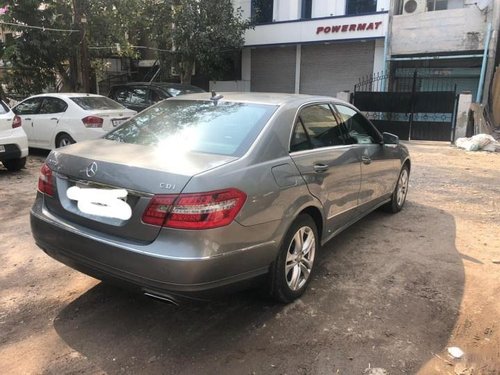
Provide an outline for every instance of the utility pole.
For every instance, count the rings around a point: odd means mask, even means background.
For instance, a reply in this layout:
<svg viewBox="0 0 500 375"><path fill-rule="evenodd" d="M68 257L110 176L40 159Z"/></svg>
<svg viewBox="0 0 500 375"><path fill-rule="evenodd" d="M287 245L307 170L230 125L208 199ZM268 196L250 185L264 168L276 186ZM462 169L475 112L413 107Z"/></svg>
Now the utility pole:
<svg viewBox="0 0 500 375"><path fill-rule="evenodd" d="M76 75L77 81L75 89L81 92L90 92L90 65L87 40L87 20L83 12L82 6L83 0L73 0L73 20L77 29L80 30L79 35L76 63Z"/></svg>
<svg viewBox="0 0 500 375"><path fill-rule="evenodd" d="M91 81L90 72L90 62L88 50L87 35L87 20L85 15L81 15L81 34L82 36L80 48L81 50L80 54L81 58L81 64L82 84L82 88L84 92L89 93L90 91L90 79Z"/></svg>

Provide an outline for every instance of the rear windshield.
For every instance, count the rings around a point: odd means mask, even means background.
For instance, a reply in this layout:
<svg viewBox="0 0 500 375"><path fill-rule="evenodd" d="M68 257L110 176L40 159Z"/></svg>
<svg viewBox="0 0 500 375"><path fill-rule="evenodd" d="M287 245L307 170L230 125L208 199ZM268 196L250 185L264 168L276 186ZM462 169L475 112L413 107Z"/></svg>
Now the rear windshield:
<svg viewBox="0 0 500 375"><path fill-rule="evenodd" d="M8 112L9 112L9 107L2 101L0 101L0 114L4 114Z"/></svg>
<svg viewBox="0 0 500 375"><path fill-rule="evenodd" d="M106 139L127 143L154 145L166 150L183 153L192 151L233 156L242 156L248 149L276 109L276 106L244 103L224 102L215 103L211 101L166 100L142 112L106 135Z"/></svg>
<svg viewBox="0 0 500 375"><path fill-rule="evenodd" d="M124 109L124 107L118 103L106 97L100 97L87 96L83 97L73 97L70 99L83 109L86 110L107 110L120 109Z"/></svg>
<svg viewBox="0 0 500 375"><path fill-rule="evenodd" d="M186 87L172 87L166 88L166 91L173 97L180 95L182 95L194 93L200 93L205 91L195 86L188 86Z"/></svg>

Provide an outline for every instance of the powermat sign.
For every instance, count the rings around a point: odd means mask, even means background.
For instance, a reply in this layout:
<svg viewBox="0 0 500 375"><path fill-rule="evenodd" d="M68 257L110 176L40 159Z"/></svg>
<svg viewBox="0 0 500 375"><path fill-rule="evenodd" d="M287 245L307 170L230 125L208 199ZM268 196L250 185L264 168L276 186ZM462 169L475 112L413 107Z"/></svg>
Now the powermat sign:
<svg viewBox="0 0 500 375"><path fill-rule="evenodd" d="M258 25L253 29L247 30L245 34L245 46L254 46L305 43L314 42L328 42L338 40L363 39L366 38L384 38L388 22L388 15L386 12L367 15L355 16L335 17L300 21L280 22L262 25Z"/></svg>
<svg viewBox="0 0 500 375"><path fill-rule="evenodd" d="M382 20L377 22L350 24L346 24L327 26L318 26L316 29L316 34L324 33L324 34L344 32L350 32L363 31L378 30L382 24Z"/></svg>

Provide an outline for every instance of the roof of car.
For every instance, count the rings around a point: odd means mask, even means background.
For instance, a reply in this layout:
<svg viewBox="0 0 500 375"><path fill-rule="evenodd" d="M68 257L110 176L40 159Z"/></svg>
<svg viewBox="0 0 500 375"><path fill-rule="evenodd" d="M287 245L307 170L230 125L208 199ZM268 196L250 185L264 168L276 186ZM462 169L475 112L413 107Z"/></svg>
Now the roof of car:
<svg viewBox="0 0 500 375"><path fill-rule="evenodd" d="M160 87L179 88L194 87L198 88L199 87L188 84L184 84L167 82L129 82L127 83L118 84L111 86L113 87L134 86L153 86Z"/></svg>
<svg viewBox="0 0 500 375"><path fill-rule="evenodd" d="M218 92L217 95L221 95L223 97L218 101L241 102L260 104L280 105L301 102L328 101L330 102L345 103L344 101L328 96L323 96L300 94L272 93L236 92ZM212 93L194 93L168 99L171 100L210 100Z"/></svg>
<svg viewBox="0 0 500 375"><path fill-rule="evenodd" d="M54 97L58 98L79 97L102 97L102 95L86 93L42 93L44 94L39 94L30 96L30 98L35 97Z"/></svg>

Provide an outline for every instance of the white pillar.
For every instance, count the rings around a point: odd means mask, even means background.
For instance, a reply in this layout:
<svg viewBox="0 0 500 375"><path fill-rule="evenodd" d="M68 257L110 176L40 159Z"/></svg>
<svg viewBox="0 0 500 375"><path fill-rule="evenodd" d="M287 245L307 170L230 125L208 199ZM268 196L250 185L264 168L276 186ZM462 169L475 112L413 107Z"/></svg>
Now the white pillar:
<svg viewBox="0 0 500 375"><path fill-rule="evenodd" d="M295 70L295 88L294 92L297 94L300 93L300 89L301 61L301 45L297 43L296 47L296 51Z"/></svg>
<svg viewBox="0 0 500 375"><path fill-rule="evenodd" d="M469 92L464 92L459 95L456 117L455 122L455 129L453 142L455 142L457 138L465 137L467 128L469 111L472 101L472 94Z"/></svg>

